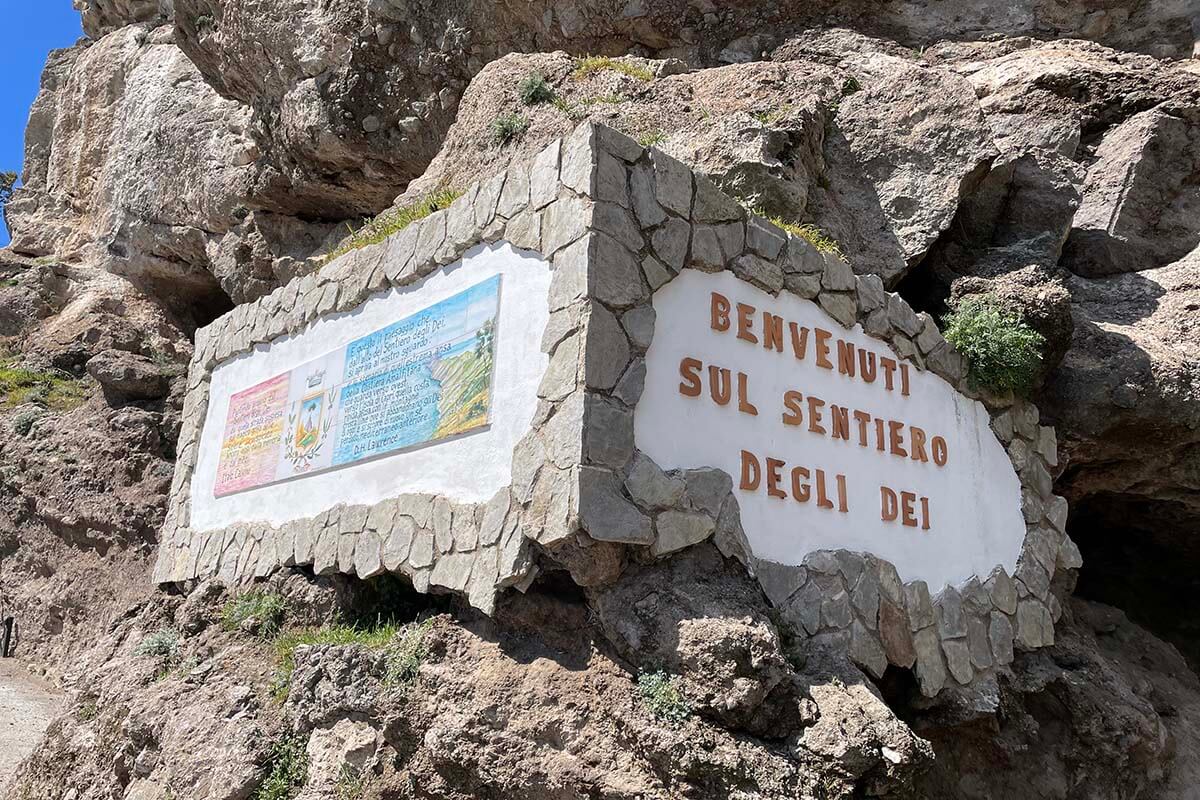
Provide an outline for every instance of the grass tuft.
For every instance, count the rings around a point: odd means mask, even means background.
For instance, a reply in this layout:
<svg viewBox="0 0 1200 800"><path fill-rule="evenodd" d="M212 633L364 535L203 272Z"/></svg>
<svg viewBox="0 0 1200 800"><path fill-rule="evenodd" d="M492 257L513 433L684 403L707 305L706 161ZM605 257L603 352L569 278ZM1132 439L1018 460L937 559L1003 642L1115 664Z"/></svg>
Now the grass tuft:
<svg viewBox="0 0 1200 800"><path fill-rule="evenodd" d="M518 94L523 105L530 106L551 102L555 99L555 93L553 88L547 81L544 75L537 73L531 73L524 78L518 86Z"/></svg>
<svg viewBox="0 0 1200 800"><path fill-rule="evenodd" d="M662 130L653 130L645 133L638 137L637 141L643 147L656 147L667 139L667 135Z"/></svg>
<svg viewBox="0 0 1200 800"><path fill-rule="evenodd" d="M408 205L388 210L371 220L365 220L361 227L355 230L324 258L326 263L356 249L379 243L413 223L447 207L463 193L450 190L441 190L424 196Z"/></svg>
<svg viewBox="0 0 1200 800"><path fill-rule="evenodd" d="M515 139L525 132L529 126L529 120L525 117L516 113L508 112L498 116L492 121L491 126L492 139L495 144L502 147Z"/></svg>
<svg viewBox="0 0 1200 800"><path fill-rule="evenodd" d="M968 380L972 386L998 392L1011 391L1024 394L1031 388L1042 360L1041 350L1045 343L1044 337L1025 323L1018 312L990 295L975 295L960 300L944 320L944 337L968 359Z"/></svg>
<svg viewBox="0 0 1200 800"><path fill-rule="evenodd" d="M642 702L655 717L674 726L682 724L692 713L692 707L681 690L679 677L670 675L664 671L640 673L638 680L638 689Z"/></svg>
<svg viewBox="0 0 1200 800"><path fill-rule="evenodd" d="M32 403L55 410L70 410L80 405L85 398L85 392L81 381L57 370L41 371L16 366L13 360L0 361L0 408L9 409L25 403Z"/></svg>
<svg viewBox="0 0 1200 800"><path fill-rule="evenodd" d="M307 781L308 759L305 740L301 735L286 734L272 744L267 765L269 770L265 779L252 796L252 800L293 800Z"/></svg>
<svg viewBox="0 0 1200 800"><path fill-rule="evenodd" d="M384 687L392 691L400 691L405 690L415 683L421 666L429 656L429 647L427 637L433 623L432 618L421 622L408 626L398 635L394 637L388 649Z"/></svg>
<svg viewBox="0 0 1200 800"><path fill-rule="evenodd" d="M802 224L786 220L777 215L770 215L761 209L757 208L751 211L792 235L805 240L821 253L834 255L845 260L845 257L838 242L818 227L809 223Z"/></svg>
<svg viewBox="0 0 1200 800"><path fill-rule="evenodd" d="M644 82L651 82L655 77L649 69L639 65L609 57L599 56L588 56L576 60L572 76L577 80L582 80L593 74L604 71L614 71Z"/></svg>
<svg viewBox="0 0 1200 800"><path fill-rule="evenodd" d="M276 593L255 591L243 594L226 602L222 610L221 619L222 627L227 631L237 631L248 621L253 619L257 635L264 639L272 639L279 633L286 613L287 605L283 597Z"/></svg>

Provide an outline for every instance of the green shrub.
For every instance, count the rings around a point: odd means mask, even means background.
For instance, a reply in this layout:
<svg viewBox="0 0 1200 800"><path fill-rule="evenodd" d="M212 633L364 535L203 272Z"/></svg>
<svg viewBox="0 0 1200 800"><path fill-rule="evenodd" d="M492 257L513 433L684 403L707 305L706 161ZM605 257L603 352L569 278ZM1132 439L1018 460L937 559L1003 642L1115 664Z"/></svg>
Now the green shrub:
<svg viewBox="0 0 1200 800"><path fill-rule="evenodd" d="M228 631L239 630L249 619L255 622L257 635L265 639L274 638L281 628L287 607L286 601L277 593L253 591L243 594L226 602L222 610L221 619L222 627Z"/></svg>
<svg viewBox="0 0 1200 800"><path fill-rule="evenodd" d="M756 208L752 211L792 235L805 240L821 253L834 255L844 260L845 258L838 242L818 227L809 223L802 224L786 220L780 216L768 214L760 208Z"/></svg>
<svg viewBox="0 0 1200 800"><path fill-rule="evenodd" d="M679 676L673 676L663 671L640 673L638 680L638 689L643 703L655 717L675 726L679 725L691 715L692 708L681 690Z"/></svg>
<svg viewBox="0 0 1200 800"><path fill-rule="evenodd" d="M491 128L493 142L499 146L503 146L516 138L526 131L529 125L528 119L516 113L509 112L500 115L492 121Z"/></svg>
<svg viewBox="0 0 1200 800"><path fill-rule="evenodd" d="M614 71L644 82L651 82L654 78L653 72L643 66L609 57L597 56L589 56L576 60L576 65L572 74L575 79L583 79L595 73L603 71Z"/></svg>
<svg viewBox="0 0 1200 800"><path fill-rule="evenodd" d="M407 626L399 635L395 636L388 648L384 686L390 690L405 690L416 681L420 667L428 657L429 651L427 636L432 626L432 620L425 621Z"/></svg>
<svg viewBox="0 0 1200 800"><path fill-rule="evenodd" d="M30 433L35 422L42 414L41 410L31 409L22 412L16 416L13 422L13 431L18 435L24 437Z"/></svg>
<svg viewBox="0 0 1200 800"><path fill-rule="evenodd" d="M272 744L267 765L268 771L267 776L253 796L253 800L292 800L303 787L307 779L308 759L305 740L301 735L285 735Z"/></svg>
<svg viewBox="0 0 1200 800"><path fill-rule="evenodd" d="M17 366L12 360L0 361L0 407L12 408L25 403L33 403L56 410L69 410L81 404L85 396L82 382L60 371L40 371Z"/></svg>
<svg viewBox="0 0 1200 800"><path fill-rule="evenodd" d="M659 130L652 130L640 135L637 141L643 147L654 147L665 141L667 137L663 131Z"/></svg>
<svg viewBox="0 0 1200 800"><path fill-rule="evenodd" d="M343 764L339 774L334 793L335 800L361 800L370 782L370 773L359 770L348 764Z"/></svg>
<svg viewBox="0 0 1200 800"><path fill-rule="evenodd" d="M165 660L172 661L176 658L179 648L179 634L174 629L164 628L145 637L135 648L135 654L141 656L153 656Z"/></svg>
<svg viewBox="0 0 1200 800"><path fill-rule="evenodd" d="M845 79L842 86L841 92L843 96L848 96L861 90L861 84L855 77L851 76Z"/></svg>
<svg viewBox="0 0 1200 800"><path fill-rule="evenodd" d="M526 106L533 106L554 101L555 95L553 87L549 84L543 75L539 73L532 73L524 78L518 86L518 92L521 102Z"/></svg>
<svg viewBox="0 0 1200 800"><path fill-rule="evenodd" d="M351 230L350 234L330 253L325 257L326 262L331 261L353 250L379 243L413 223L447 207L463 193L450 190L441 190L424 196L410 204L398 208L385 211L373 219L364 221L361 227Z"/></svg>
<svg viewBox="0 0 1200 800"><path fill-rule="evenodd" d="M944 320L945 338L967 358L969 382L972 386L998 392L1012 391L1022 393L1031 388L1042 360L1041 350L1045 343L1044 337L1023 322L1019 313L989 295L974 295L959 301Z"/></svg>

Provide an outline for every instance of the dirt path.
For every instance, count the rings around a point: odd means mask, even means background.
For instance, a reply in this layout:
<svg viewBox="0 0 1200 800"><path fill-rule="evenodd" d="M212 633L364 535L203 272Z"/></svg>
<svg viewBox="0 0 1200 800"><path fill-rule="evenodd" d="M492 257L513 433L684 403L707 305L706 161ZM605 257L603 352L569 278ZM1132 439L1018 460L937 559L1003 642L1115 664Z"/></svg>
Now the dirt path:
<svg viewBox="0 0 1200 800"><path fill-rule="evenodd" d="M33 750L49 723L61 699L61 695L52 687L28 674L23 663L10 659L0 659L0 796L6 796L3 790L11 778L21 760Z"/></svg>

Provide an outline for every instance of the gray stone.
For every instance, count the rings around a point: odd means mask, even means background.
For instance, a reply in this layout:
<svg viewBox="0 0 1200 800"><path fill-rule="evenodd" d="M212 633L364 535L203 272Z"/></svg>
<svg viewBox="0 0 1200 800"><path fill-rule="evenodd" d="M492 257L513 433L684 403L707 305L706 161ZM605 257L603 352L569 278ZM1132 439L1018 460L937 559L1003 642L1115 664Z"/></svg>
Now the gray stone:
<svg viewBox="0 0 1200 800"><path fill-rule="evenodd" d="M519 503L527 503L531 498L537 476L546 460L544 445L540 435L535 431L531 431L518 442L514 452L512 468L512 492Z"/></svg>
<svg viewBox="0 0 1200 800"><path fill-rule="evenodd" d="M904 586L905 604L910 621L911 628L914 633L922 629L935 624L936 620L933 607L927 585L924 581L915 581Z"/></svg>
<svg viewBox="0 0 1200 800"><path fill-rule="evenodd" d="M1049 591L1050 583L1050 574L1028 550L1020 556L1015 576L1020 585L1024 585L1031 593L1040 599L1045 599Z"/></svg>
<svg viewBox="0 0 1200 800"><path fill-rule="evenodd" d="M429 526L432 518L434 498L427 494L405 494L396 498L396 513L413 518L417 527L424 528Z"/></svg>
<svg viewBox="0 0 1200 800"><path fill-rule="evenodd" d="M407 558L408 564L414 568L419 569L430 567L434 562L434 551L435 547L434 534L427 529L416 529L411 548Z"/></svg>
<svg viewBox="0 0 1200 800"><path fill-rule="evenodd" d="M1015 641L1016 645L1024 650L1030 650L1045 646L1054 644L1053 622L1050 612L1043 603L1032 597L1019 601L1017 613L1017 627Z"/></svg>
<svg viewBox="0 0 1200 800"><path fill-rule="evenodd" d="M413 225L420 224L414 257L414 264L419 268L436 262L438 254L445 240L446 232L446 212L437 212ZM319 307L318 314L323 316L326 312ZM330 287L336 289L336 284L330 284Z"/></svg>
<svg viewBox="0 0 1200 800"><path fill-rule="evenodd" d="M782 271L776 263L765 260L753 254L744 254L735 260L732 266L732 271L741 279L747 281L772 294L777 294L784 286L784 276Z"/></svg>
<svg viewBox="0 0 1200 800"><path fill-rule="evenodd" d="M890 325L910 337L916 336L921 330L922 325L913 309L897 294L889 292L887 306Z"/></svg>
<svg viewBox="0 0 1200 800"><path fill-rule="evenodd" d="M596 172L596 199L601 201L615 203L627 209L631 206L626 168L617 158L603 152L598 154Z"/></svg>
<svg viewBox="0 0 1200 800"><path fill-rule="evenodd" d="M864 570L855 585L852 595L852 604L858 618L871 629L876 629L880 603L880 589L877 575L871 570Z"/></svg>
<svg viewBox="0 0 1200 800"><path fill-rule="evenodd" d="M597 202L592 209L591 225L594 230L603 233L622 245L627 250L637 253L641 251L644 245L641 232L637 224L628 210L614 203L602 202Z"/></svg>
<svg viewBox="0 0 1200 800"><path fill-rule="evenodd" d="M653 338L656 316L653 306L648 303L630 310L621 316L621 322L629 340L635 347L643 350L649 348Z"/></svg>
<svg viewBox="0 0 1200 800"><path fill-rule="evenodd" d="M475 513L476 506L469 504L455 506L453 515L452 528L452 533L454 541L454 550L461 552L471 552L477 549L479 541L479 531Z"/></svg>
<svg viewBox="0 0 1200 800"><path fill-rule="evenodd" d="M541 253L548 258L562 248L584 237L588 232L588 226L591 219L591 206L585 199L574 197L564 197L553 202L543 212L543 222L541 236Z"/></svg>
<svg viewBox="0 0 1200 800"><path fill-rule="evenodd" d="M739 220L746 216L745 210L735 201L719 189L708 178L701 176L696 176L696 194L692 217L693 221L701 223L715 223Z"/></svg>
<svg viewBox="0 0 1200 800"><path fill-rule="evenodd" d="M848 264L836 255L830 254L824 254L824 269L822 275L822 289L838 292L851 292L856 288L856 284L854 272Z"/></svg>
<svg viewBox="0 0 1200 800"><path fill-rule="evenodd" d="M382 544L381 560L385 569L389 571L397 571L408 558L412 544L417 535L417 526L411 517L402 516L397 518L387 538Z"/></svg>
<svg viewBox="0 0 1200 800"><path fill-rule="evenodd" d="M583 426L583 454L585 463L622 470L634 453L633 412L602 396L589 393L586 399L586 414Z"/></svg>
<svg viewBox="0 0 1200 800"><path fill-rule="evenodd" d="M836 550L832 554L838 565L838 572L843 578L847 587L854 587L865 569L865 560L860 554L844 550Z"/></svg>
<svg viewBox="0 0 1200 800"><path fill-rule="evenodd" d="M921 353L927 355L934 351L944 341L941 334L938 330L936 324L930 315L922 311L918 316L922 323L922 328L919 334L915 337L914 341Z"/></svg>
<svg viewBox="0 0 1200 800"><path fill-rule="evenodd" d="M1033 458L1030 462L1022 477L1044 500L1053 496L1053 479L1043 463L1039 459Z"/></svg>
<svg viewBox="0 0 1200 800"><path fill-rule="evenodd" d="M586 326L587 336L584 354L585 385L594 389L611 390L625 372L630 360L629 344L621 326L614 315L601 305L593 302L589 304L589 314Z"/></svg>
<svg viewBox="0 0 1200 800"><path fill-rule="evenodd" d="M750 546L740 522L740 509L735 497L731 496L725 502L718 518L713 540L719 551L727 558L735 558L744 565L748 566L750 559Z"/></svg>
<svg viewBox="0 0 1200 800"><path fill-rule="evenodd" d="M474 560L474 553L457 552L443 555L436 562L429 580L431 586L443 587L453 591L462 592L467 586Z"/></svg>
<svg viewBox="0 0 1200 800"><path fill-rule="evenodd" d="M1008 617L1000 612L993 612L990 618L988 637L997 666L1004 666L1013 662L1014 656L1013 644L1014 638L1012 627Z"/></svg>
<svg viewBox="0 0 1200 800"><path fill-rule="evenodd" d="M538 389L538 397L554 402L560 401L576 390L579 384L580 352L583 336L576 333L560 343L554 351Z"/></svg>
<svg viewBox="0 0 1200 800"><path fill-rule="evenodd" d="M585 123L578 126L561 143L561 183L574 191L590 197L594 195L595 159L597 152L593 145L595 128L592 124Z"/></svg>
<svg viewBox="0 0 1200 800"><path fill-rule="evenodd" d="M642 281L641 270L634 254L606 234L594 232L591 251L593 255L592 272L592 293L594 297L612 308L625 308L636 304L648 298L648 291Z"/></svg>
<svg viewBox="0 0 1200 800"><path fill-rule="evenodd" d="M632 163L638 160L644 152L644 148L627 136L606 126L601 125L595 127L595 140L598 146L608 153L616 156L626 162Z"/></svg>
<svg viewBox="0 0 1200 800"><path fill-rule="evenodd" d="M810 581L798 592L794 595L788 606L790 618L798 622L809 635L817 634L821 627L821 611L823 596L820 587Z"/></svg>
<svg viewBox="0 0 1200 800"><path fill-rule="evenodd" d="M860 310L865 313L884 307L886 302L886 293L882 281L878 275L869 274L856 277L857 294Z"/></svg>
<svg viewBox="0 0 1200 800"><path fill-rule="evenodd" d="M506 170L481 183L474 207L474 217L476 228L482 229L488 226L495 217L499 200L508 174Z"/></svg>
<svg viewBox="0 0 1200 800"><path fill-rule="evenodd" d="M634 212L643 229L659 225L667 218L666 213L656 199L655 178L652 168L647 164L637 164L632 170L630 177L630 196Z"/></svg>
<svg viewBox="0 0 1200 800"><path fill-rule="evenodd" d="M726 499L732 491L732 481L729 475L722 470L711 468L685 470L683 477L686 483L688 497L692 507L704 512L715 519L718 515Z"/></svg>
<svg viewBox="0 0 1200 800"><path fill-rule="evenodd" d="M496 207L496 213L503 218L510 219L528 207L530 187L528 170L518 167L507 171L507 176Z"/></svg>
<svg viewBox="0 0 1200 800"><path fill-rule="evenodd" d="M891 328L889 318L885 309L878 309L869 313L863 322L863 328L866 333L877 338L888 340L891 336Z"/></svg>
<svg viewBox="0 0 1200 800"><path fill-rule="evenodd" d="M889 662L903 668L911 668L916 660L916 655L909 620L902 606L896 604L886 598L881 598L879 605L878 627L880 638Z"/></svg>
<svg viewBox="0 0 1200 800"><path fill-rule="evenodd" d="M338 552L338 542L339 534L336 528L326 527L320 533L317 539L313 559L313 568L315 573L319 575L326 575L331 574L337 570Z"/></svg>
<svg viewBox="0 0 1200 800"><path fill-rule="evenodd" d="M784 278L784 285L787 290L805 299L815 299L821 292L821 274L813 274L812 275L785 273Z"/></svg>
<svg viewBox="0 0 1200 800"><path fill-rule="evenodd" d="M1022 512L1025 522L1029 524L1035 524L1041 520L1045 512L1044 504L1041 495L1035 490L1027 486L1022 486Z"/></svg>
<svg viewBox="0 0 1200 800"><path fill-rule="evenodd" d="M553 354L556 347L570 335L579 330L581 310L580 304L572 304L553 311L549 318L541 340L541 348L543 352Z"/></svg>
<svg viewBox="0 0 1200 800"><path fill-rule="evenodd" d="M849 596L845 590L840 590L835 593L824 598L821 605L821 618L823 626L836 629L842 629L849 626L853 617Z"/></svg>
<svg viewBox="0 0 1200 800"><path fill-rule="evenodd" d="M432 522L433 526L434 540L438 553L446 553L453 549L453 507L449 500L442 497L437 497L434 502Z"/></svg>
<svg viewBox="0 0 1200 800"><path fill-rule="evenodd" d="M585 431L586 407L590 401L586 392L581 390L574 393L557 405L554 415L541 426L542 439L547 460L560 468L569 468L581 462L584 452L584 438L589 432ZM600 430L595 432L596 436L601 437L605 436L605 431ZM595 447L604 444L602 440ZM631 429L628 437L632 440ZM615 436L620 431L612 431Z"/></svg>
<svg viewBox="0 0 1200 800"><path fill-rule="evenodd" d="M651 544L654 540L654 532L649 518L638 510L621 492L621 484L616 475L605 469L585 466L579 470L579 513L580 523L589 536L599 541L618 542L632 544Z"/></svg>
<svg viewBox="0 0 1200 800"><path fill-rule="evenodd" d="M755 573L758 581L767 597L774 606L781 607L807 582L807 570L803 567L788 565L766 560L755 560Z"/></svg>
<svg viewBox="0 0 1200 800"><path fill-rule="evenodd" d="M857 305L852 295L827 291L823 291L818 297L818 302L823 309L843 326L848 328L853 326L857 319Z"/></svg>
<svg viewBox="0 0 1200 800"><path fill-rule="evenodd" d="M1063 535L1057 553L1057 567L1060 569L1077 569L1081 567L1083 563L1081 554L1077 546L1068 535Z"/></svg>
<svg viewBox="0 0 1200 800"><path fill-rule="evenodd" d="M499 541L511 506L511 495L509 489L502 489L489 501L485 508L479 528L479 543L485 547L490 547Z"/></svg>
<svg viewBox="0 0 1200 800"><path fill-rule="evenodd" d="M644 389L644 385L646 374L645 360L639 357L634 359L613 390L613 396L632 407L638 402Z"/></svg>
<svg viewBox="0 0 1200 800"><path fill-rule="evenodd" d="M347 574L352 574L355 570L355 554L361 533L341 533L338 537L337 571Z"/></svg>
<svg viewBox="0 0 1200 800"><path fill-rule="evenodd" d="M727 263L721 248L720 240L716 228L710 225L698 225L693 228L692 237L691 262L693 266L703 270L712 271L722 271Z"/></svg>
<svg viewBox="0 0 1200 800"><path fill-rule="evenodd" d="M990 615L979 617L973 617L968 620L968 632L967 643L969 648L971 663L978 669L986 669L991 667L994 662L991 651L988 633L988 622Z"/></svg>
<svg viewBox="0 0 1200 800"><path fill-rule="evenodd" d="M541 209L556 200L559 186L559 164L561 148L561 140L554 140L535 156L530 166L529 177L530 192L529 203L531 208L535 210Z"/></svg>
<svg viewBox="0 0 1200 800"><path fill-rule="evenodd" d="M836 557L833 552L826 550L820 550L809 554L803 559L803 563L810 571L828 575L834 575L839 573L840 569L840 565Z"/></svg>
<svg viewBox="0 0 1200 800"><path fill-rule="evenodd" d="M673 273L655 257L648 255L643 258L641 264L642 272L652 293L670 281L673 277Z"/></svg>
<svg viewBox="0 0 1200 800"><path fill-rule="evenodd" d="M728 264L742 254L745 241L745 227L743 223L737 222L713 226L723 255L723 266Z"/></svg>
<svg viewBox="0 0 1200 800"><path fill-rule="evenodd" d="M927 696L935 696L945 685L947 674L942 655L941 644L936 631L932 626L916 632L914 639L914 649L916 653L915 672L921 692Z"/></svg>
<svg viewBox="0 0 1200 800"><path fill-rule="evenodd" d="M543 213L526 208L509 220L505 228L505 239L516 248L538 252L542 250Z"/></svg>
<svg viewBox="0 0 1200 800"><path fill-rule="evenodd" d="M773 261L778 258L787 240L786 235L782 230L768 221L758 216L750 216L747 225L747 247L759 256L769 261Z"/></svg>
<svg viewBox="0 0 1200 800"><path fill-rule="evenodd" d="M682 270L686 264L687 256L691 235L691 226L684 220L676 218L668 218L662 225L655 229L651 236L651 245L655 253L664 264L676 272Z"/></svg>
<svg viewBox="0 0 1200 800"><path fill-rule="evenodd" d="M943 341L926 357L926 364L929 369L955 386L959 385L967 373L965 360L952 345L947 342Z"/></svg>
<svg viewBox="0 0 1200 800"><path fill-rule="evenodd" d="M693 189L692 184L693 179L691 170L685 165L660 151L652 151L651 158L655 170L656 198L659 205L687 219L691 213Z"/></svg>
<svg viewBox="0 0 1200 800"><path fill-rule="evenodd" d="M1059 533L1065 534L1065 527L1068 515L1068 503L1065 498L1058 496L1052 496L1045 504L1045 516Z"/></svg>
<svg viewBox="0 0 1200 800"><path fill-rule="evenodd" d="M715 521L713 517L699 512L668 510L658 515L655 523L657 535L651 549L652 555L659 556L678 551L707 539L715 531Z"/></svg>
<svg viewBox="0 0 1200 800"><path fill-rule="evenodd" d="M1036 450L1050 467L1056 467L1058 464L1057 441L1055 430L1051 427L1040 427L1037 441Z"/></svg>
<svg viewBox="0 0 1200 800"><path fill-rule="evenodd" d="M942 646L950 673L957 682L964 685L970 682L974 675L971 663L971 657L968 644L964 639L943 640Z"/></svg>
<svg viewBox="0 0 1200 800"><path fill-rule="evenodd" d="M878 679L882 677L888 665L888 660L882 645L874 633L867 628L859 621L855 621L851 628L851 637L849 654L851 659L870 674L874 678Z"/></svg>
<svg viewBox="0 0 1200 800"><path fill-rule="evenodd" d="M637 453L625 482L625 487L634 501L640 506L648 510L659 510L676 506L682 498L686 489L686 484L681 478L668 475L645 454Z"/></svg>
<svg viewBox="0 0 1200 800"><path fill-rule="evenodd" d="M967 633L966 621L963 611L961 596L957 590L951 587L946 587L939 595L935 604L935 609L937 614L939 634L944 639L965 637Z"/></svg>
<svg viewBox="0 0 1200 800"><path fill-rule="evenodd" d="M354 550L354 572L360 578L368 578L382 573L384 569L381 559L381 544L378 533L372 530L368 530L358 535L358 541Z"/></svg>

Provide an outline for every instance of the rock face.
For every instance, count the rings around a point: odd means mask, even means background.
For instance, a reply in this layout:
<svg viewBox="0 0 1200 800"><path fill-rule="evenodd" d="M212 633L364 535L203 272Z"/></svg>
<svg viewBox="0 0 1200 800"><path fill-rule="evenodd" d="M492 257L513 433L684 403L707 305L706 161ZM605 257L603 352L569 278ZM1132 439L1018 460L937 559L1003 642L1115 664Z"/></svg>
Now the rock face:
<svg viewBox="0 0 1200 800"><path fill-rule="evenodd" d="M1200 330L1200 71L1193 60L1197 13L1189 2L823 2L812 4L541 0L521 4L251 0L75 0L89 40L50 55L28 127L24 185L5 209L14 251L0 251L0 613L17 617L16 652L72 692L73 701L6 791L31 798L102 797L245 800L264 783L289 732L308 757L306 798L365 771L372 796L445 798L915 796L934 798L1191 798L1200 772L1192 531L1200 524ZM747 203L834 237L859 275L875 274L919 309L938 314L959 297L991 291L1017 306L1048 341L1034 399L1060 438L1039 450L1072 508L1063 547L1047 556L1061 568L1042 605L1001 580L979 587L999 610L985 620L954 615L978 597L885 597L866 589L807 608L795 577L756 564L764 598L741 565L702 543L711 519L669 511L653 562L629 559L621 543L554 544L563 568L508 592L492 621L460 607L432 622L399 692L390 651L343 644L296 648L284 706L271 699L277 656L251 632L217 624L228 596L217 585L186 583L174 595L151 588L149 565L166 508L194 330L310 271L357 219L440 188L461 188L530 156L586 118L606 123L689 164ZM287 598L289 625L322 626L422 606L403 589L378 589L388 602L364 600L376 584L289 570L255 587ZM689 713L677 724L650 711L636 678L660 670L675 674ZM837 642L798 641L770 608L776 597L791 598L801 619L848 621ZM672 507L691 486L641 467L636 502L657 512ZM921 700L914 683L942 684L990 668L996 682ZM524 107L517 87L531 73L543 74L559 102ZM159 629L178 632L175 662L136 652ZM643 348L646 319L612 320L613 341ZM506 112L526 117L528 128L498 145L491 124ZM603 376L615 398L637 396L638 372ZM622 57L583 75L575 58L592 52ZM879 602L877 634L853 617L862 602ZM653 248L690 258L665 225ZM1082 549L1081 593L1129 611L1069 597ZM596 460L617 459L610 442L594 440ZM845 642L866 671L834 657Z"/></svg>

